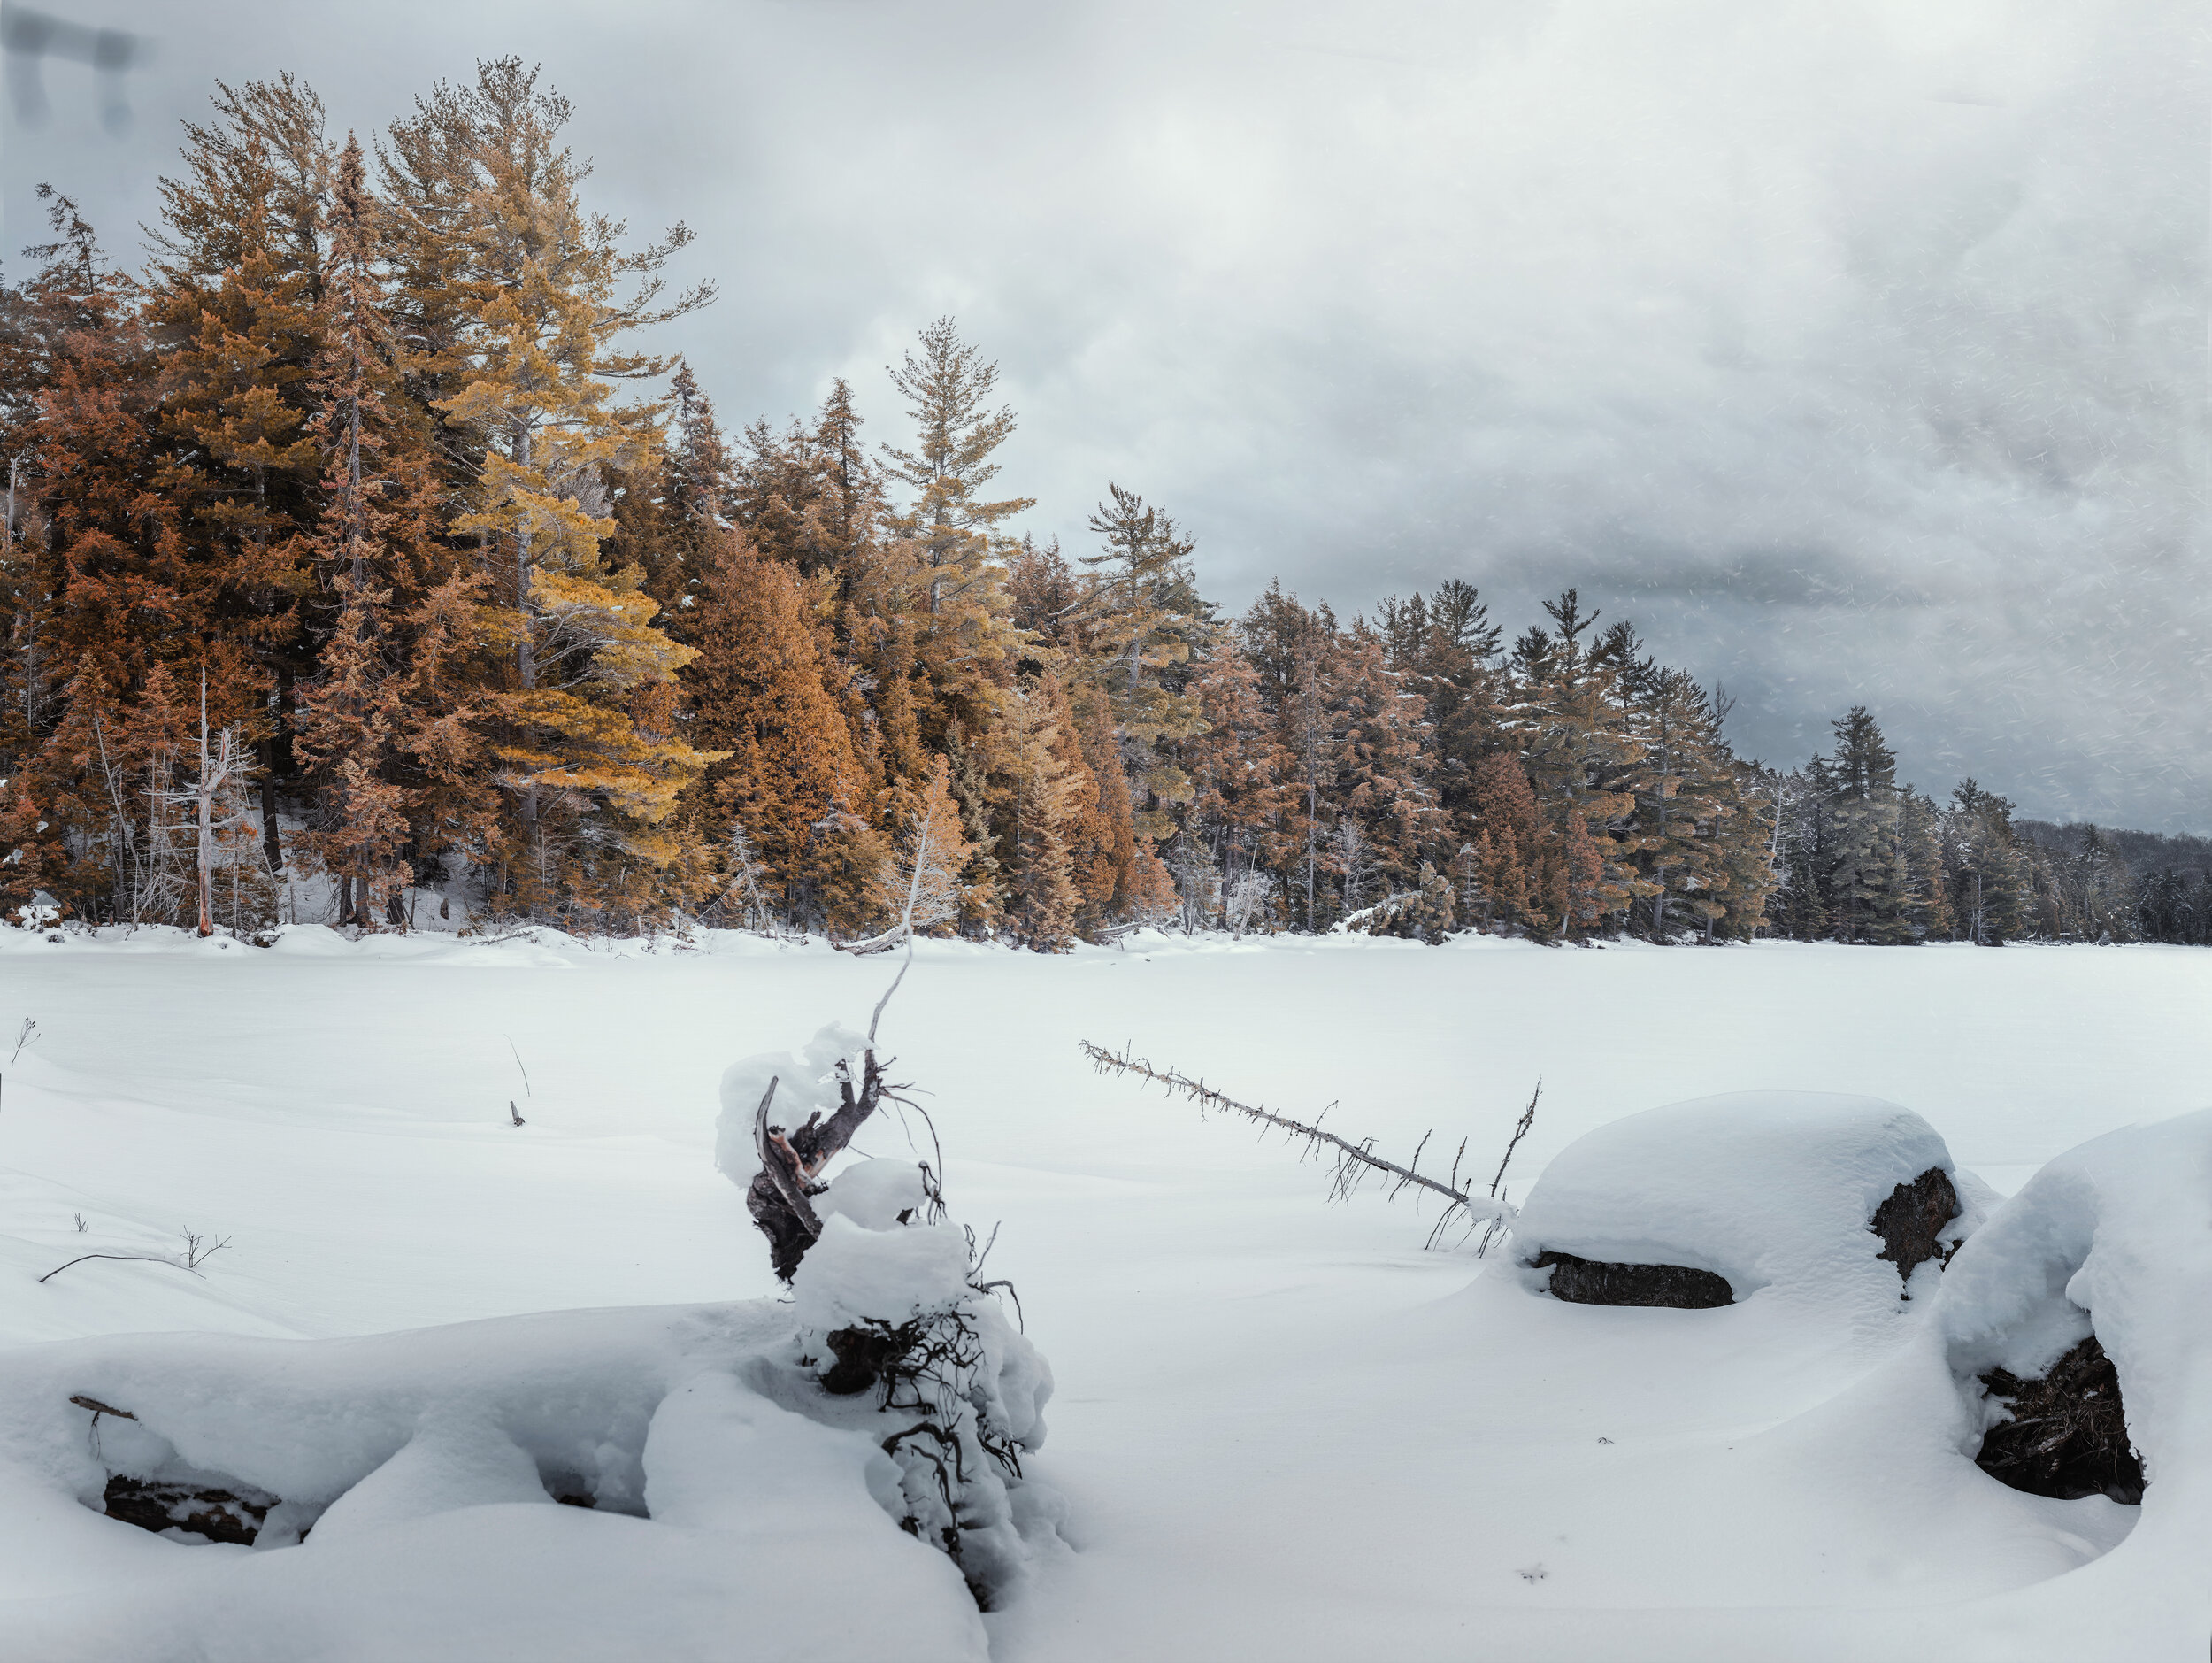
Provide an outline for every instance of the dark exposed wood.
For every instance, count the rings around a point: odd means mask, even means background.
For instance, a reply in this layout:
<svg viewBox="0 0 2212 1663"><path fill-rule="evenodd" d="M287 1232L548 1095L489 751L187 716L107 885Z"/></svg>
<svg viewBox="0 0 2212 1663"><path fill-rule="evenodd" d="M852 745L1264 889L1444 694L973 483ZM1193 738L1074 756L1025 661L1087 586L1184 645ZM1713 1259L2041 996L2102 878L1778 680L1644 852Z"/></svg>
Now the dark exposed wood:
<svg viewBox="0 0 2212 1663"><path fill-rule="evenodd" d="M754 1127L756 1151L762 1166L747 1190L747 1206L757 1225L769 1239L772 1268L779 1279L789 1282L806 1251L821 1235L822 1224L810 1200L826 1188L816 1179L832 1158L843 1150L879 1105L887 1089L872 1048L862 1053L862 1074L856 1087L848 1063L841 1059L836 1068L841 1102L826 1120L818 1111L795 1130L771 1122L769 1116L780 1081L773 1077L757 1110Z"/></svg>
<svg viewBox="0 0 2212 1663"><path fill-rule="evenodd" d="M2070 1349L2040 1377L2024 1380L2000 1367L1979 1376L1991 1395L2007 1404L2009 1418L1985 1432L1976 1464L1993 1477L2015 1490L2066 1500L2101 1494L2124 1504L2139 1504L2147 1482L2141 1460L2131 1444L2117 1371L2093 1334Z"/></svg>
<svg viewBox="0 0 2212 1663"><path fill-rule="evenodd" d="M831 1395L856 1396L876 1383L887 1368L909 1354L921 1336L918 1324L879 1324L833 1329L824 1339L836 1361L819 1376L822 1386Z"/></svg>
<svg viewBox="0 0 2212 1663"><path fill-rule="evenodd" d="M1547 1251L1530 1261L1534 1268L1553 1270L1548 1290L1555 1297L1570 1302L1607 1305L1695 1309L1717 1307L1733 1304L1733 1287L1718 1274L1687 1266L1661 1264L1626 1264L1589 1260L1575 1255Z"/></svg>
<svg viewBox="0 0 2212 1663"><path fill-rule="evenodd" d="M236 1490L149 1481L116 1474L108 1480L104 1494L105 1515L157 1534L177 1527L214 1541L251 1546L277 1497L242 1484Z"/></svg>
<svg viewBox="0 0 2212 1663"><path fill-rule="evenodd" d="M1931 1167L1907 1184L1900 1184L1874 1211L1869 1228L1885 1243L1877 1257L1895 1263L1901 1280L1907 1280L1919 1264L1933 1259L1942 1262L1948 1257L1940 1235L1961 1212L1956 1191L1948 1175L1939 1167Z"/></svg>

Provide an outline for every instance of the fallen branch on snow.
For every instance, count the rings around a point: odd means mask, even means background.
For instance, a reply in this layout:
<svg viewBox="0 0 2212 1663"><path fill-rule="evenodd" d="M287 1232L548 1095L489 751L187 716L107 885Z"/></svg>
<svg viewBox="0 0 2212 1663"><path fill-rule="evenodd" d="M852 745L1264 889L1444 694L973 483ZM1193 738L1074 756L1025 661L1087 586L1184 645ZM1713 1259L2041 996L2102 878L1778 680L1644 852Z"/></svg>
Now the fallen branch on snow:
<svg viewBox="0 0 2212 1663"><path fill-rule="evenodd" d="M80 1255L35 1280L42 1284L77 1264L94 1259L134 1260L163 1264L199 1275L198 1266L209 1257L229 1244L229 1237L219 1238L210 1243L197 1234L188 1231L183 1233L187 1243L183 1261L164 1255L127 1252L96 1252Z"/></svg>
<svg viewBox="0 0 2212 1663"><path fill-rule="evenodd" d="M1492 1238L1517 1217L1517 1209L1498 1197L1498 1187L1517 1145L1531 1127L1542 1085L1540 1082L1516 1128L1486 1197L1456 1188L1466 1144L1463 1139L1448 1178L1441 1181L1418 1171L1420 1155L1431 1134L1425 1134L1409 1166L1402 1166L1375 1154L1373 1138L1355 1143L1312 1125L1235 1099L1176 1070L1157 1068L1127 1051L1117 1053L1086 1040L1080 1047L1099 1072L1134 1077L1189 1097L1203 1110L1222 1109L1304 1140L1310 1153L1326 1148L1334 1151L1331 1200L1348 1199L1370 1173L1380 1173L1392 1181L1389 1194L1393 1198L1411 1186L1444 1197L1449 1204L1431 1231L1427 1245L1433 1247L1455 1219L1487 1225L1478 1253L1486 1252Z"/></svg>

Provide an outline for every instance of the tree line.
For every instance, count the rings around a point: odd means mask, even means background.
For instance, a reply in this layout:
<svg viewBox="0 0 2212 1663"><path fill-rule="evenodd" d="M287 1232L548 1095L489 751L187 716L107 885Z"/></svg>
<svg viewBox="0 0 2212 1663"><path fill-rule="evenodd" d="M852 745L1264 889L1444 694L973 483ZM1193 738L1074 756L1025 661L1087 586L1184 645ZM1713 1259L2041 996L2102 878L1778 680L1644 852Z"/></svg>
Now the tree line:
<svg viewBox="0 0 2212 1663"><path fill-rule="evenodd" d="M2131 875L2113 851L2074 854L2035 840L1970 781L1943 808L1894 781L1894 761L1863 710L1839 721L1836 752L1784 775L1732 752L1725 700L1566 590L1509 645L1473 586L1454 579L1346 621L1276 587L1231 617L1199 592L1193 542L1158 504L1110 483L1076 552L1017 532L1033 501L1000 484L997 452L1016 427L992 365L949 318L927 326L889 378L905 410L900 442L873 444L843 380L806 419L727 433L685 361L639 347L713 302L712 285L667 289L685 227L641 245L583 199L590 168L562 141L571 106L511 58L432 91L364 147L295 79L219 87L209 119L190 126L141 272L117 270L71 199L45 190L53 236L0 296L0 439L8 458L0 682L0 902L114 920L262 927L310 887L327 922L405 928L427 899L487 922L635 931L685 919L858 941L895 921L1051 949L1138 924L1441 935L1468 927L1540 938L2004 940L2035 935L2205 940L2206 874Z"/></svg>

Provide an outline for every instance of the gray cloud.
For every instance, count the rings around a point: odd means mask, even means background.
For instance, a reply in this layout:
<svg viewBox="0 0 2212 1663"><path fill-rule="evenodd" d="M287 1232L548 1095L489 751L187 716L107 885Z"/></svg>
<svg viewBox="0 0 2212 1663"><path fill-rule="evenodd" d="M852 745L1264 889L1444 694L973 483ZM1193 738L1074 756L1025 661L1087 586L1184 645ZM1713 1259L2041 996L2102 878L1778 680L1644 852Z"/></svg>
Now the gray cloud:
<svg viewBox="0 0 2212 1663"><path fill-rule="evenodd" d="M46 176L79 191L114 236L149 213L177 118L196 112L208 82L296 68L323 91L338 125L377 126L426 81L503 50L535 57L573 98L603 198L642 229L687 218L726 298L683 343L729 418L806 409L834 373L852 378L883 437L898 425L882 368L926 320L949 309L998 358L1024 426L1007 450L1008 482L1041 499L1033 527L1073 540L1109 476L1166 502L1197 535L1210 589L1239 605L1271 576L1348 612L1448 575L1476 580L1512 624L1571 581L1675 660L1740 692L1739 742L1778 761L1824 742L1826 719L1855 701L1878 711L1913 777L1939 791L1970 773L2037 812L2212 831L2212 651L2204 539L2208 107L2193 11L2177 4L1690 3L1043 7L1007 4L381 5L343 18L252 0L196 8L188 37L173 9L106 0L99 22L162 35L162 54L132 88L137 130L118 141L50 71L51 124L6 133L10 243L27 241L30 186Z"/></svg>

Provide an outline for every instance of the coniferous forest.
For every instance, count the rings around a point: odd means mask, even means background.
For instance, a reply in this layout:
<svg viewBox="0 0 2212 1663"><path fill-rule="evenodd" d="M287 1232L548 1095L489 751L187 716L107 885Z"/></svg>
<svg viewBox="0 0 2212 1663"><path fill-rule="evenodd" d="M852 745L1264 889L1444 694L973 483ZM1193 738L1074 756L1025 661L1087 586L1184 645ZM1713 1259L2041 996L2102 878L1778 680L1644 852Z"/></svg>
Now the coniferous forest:
<svg viewBox="0 0 2212 1663"><path fill-rule="evenodd" d="M1022 535L1028 499L995 459L1016 425L987 352L947 318L926 325L889 377L903 408L865 417L844 381L803 419L726 429L682 358L641 346L710 327L711 286L672 291L664 275L688 232L641 243L591 208L564 99L511 58L433 91L369 142L335 137L314 94L292 79L222 88L176 164L142 270L125 270L65 192L47 191L51 233L0 296L0 414L8 462L0 896L9 912L251 932L299 913L358 929L406 928L457 906L479 922L634 933L687 921L879 942L901 924L1052 950L1142 922L1242 931L1503 932L1539 938L2212 941L2212 850L2201 842L2017 821L2007 799L1969 780L1941 803L1902 782L1872 712L1842 714L1829 753L1783 772L1731 750L1725 696L1660 660L1627 620L1569 587L1534 620L1498 620L1458 577L1349 619L1272 586L1240 616L1204 597L1202 554L1164 506L1106 481L1082 546Z"/></svg>

